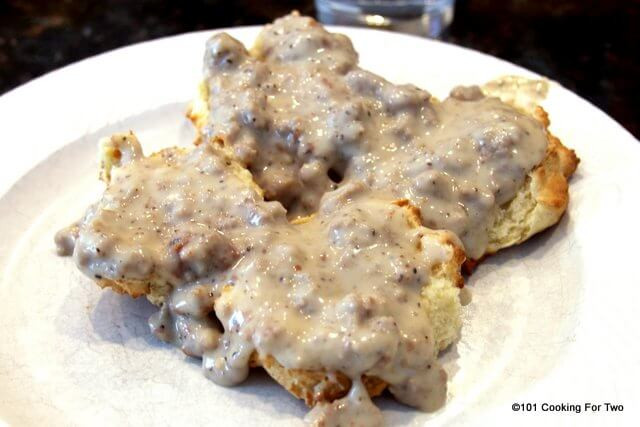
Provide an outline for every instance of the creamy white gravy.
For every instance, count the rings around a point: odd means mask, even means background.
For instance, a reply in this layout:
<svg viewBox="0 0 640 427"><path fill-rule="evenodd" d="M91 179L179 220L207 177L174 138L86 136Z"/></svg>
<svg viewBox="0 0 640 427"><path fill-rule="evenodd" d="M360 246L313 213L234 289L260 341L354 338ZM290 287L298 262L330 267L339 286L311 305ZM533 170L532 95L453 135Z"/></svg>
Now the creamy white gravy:
<svg viewBox="0 0 640 427"><path fill-rule="evenodd" d="M216 35L206 44L205 67L211 110L203 144L188 150L173 148L145 158L134 135L115 135L102 146L119 154L112 168L106 168L102 178L110 183L101 200L89 208L81 221L55 235L59 254L72 254L78 267L91 278L134 282L166 290L154 301L162 306L148 323L159 339L175 343L188 355L202 358L204 373L219 385L235 385L247 377L251 358L271 356L285 368L342 372L352 379L352 390L342 399L317 405L306 420L317 425L381 425L383 419L362 384L362 375L375 376L388 383L390 392L400 401L423 410L435 410L446 398L446 374L438 362L434 333L421 294L435 266L452 258L452 247L438 240L458 241L452 233L436 232L410 222L410 211L391 202L404 197L420 208L423 223L428 227L451 230L461 238L470 257L481 257L487 242L486 230L499 206L509 202L529 172L543 157L547 143L542 125L495 98L485 97L478 87L459 87L443 102L434 101L428 93L411 85L395 85L358 67L356 53L347 37L327 32L313 20L293 14L265 27L251 55L239 42L225 34ZM235 160L248 168L266 196L267 202ZM220 137L234 157L214 142Z"/></svg>
<svg viewBox="0 0 640 427"><path fill-rule="evenodd" d="M190 150L168 149L148 158L141 155L116 165L110 172L110 182L101 200L89 209L82 220L55 236L62 249L71 248L76 265L88 276L102 280L128 280L166 283L169 291L158 312L150 318L150 328L160 339L177 344L187 355L201 357L204 374L220 385L235 385L247 377L251 355L271 356L286 368L345 373L354 383L350 395L337 402L319 406L310 416L313 422L336 426L355 416L362 420L378 420L379 414L361 383L362 375L375 376L387 382L390 390L400 402L425 410L435 410L445 402L447 376L438 361L435 337L422 294L433 268L453 257L453 248L440 240L458 241L452 233L432 231L416 224L411 210L386 199L370 197L371 190L365 183L354 180L321 197L317 214L292 225L279 202L264 202L249 181L214 143L204 143ZM134 135L112 137L110 145L140 148Z"/></svg>
<svg viewBox="0 0 640 427"><path fill-rule="evenodd" d="M181 148L170 148L150 157L140 156L123 163L112 170L109 184L100 201L89 209L79 224L74 224L56 235L59 254L70 254L71 250L78 267L90 277L147 281L151 278L164 281L170 286L208 276L211 272L231 266L241 255L234 238L248 227L257 227L276 221L286 221L285 211L279 203L263 201L261 195L244 180L235 175L230 162L214 144L204 144L186 153ZM141 151L138 140L130 134L126 140L117 135L110 139L122 146L133 144Z"/></svg>
<svg viewBox="0 0 640 427"><path fill-rule="evenodd" d="M345 181L356 179L366 182L373 190L408 199L421 209L424 223L431 228L453 230L461 239L470 258L480 258L488 242L486 229L491 226L497 208L512 199L528 173L545 155L547 140L542 124L496 98L488 98L476 87L454 89L451 96L442 102L434 101L428 92L411 85L396 85L358 67L358 56L344 35L330 33L312 19L291 14L265 27L250 54L241 43L224 33L213 36L207 44L204 72L209 94L210 115L204 136L221 136L242 163L249 168L268 199L281 201L293 218L315 212L323 194Z"/></svg>

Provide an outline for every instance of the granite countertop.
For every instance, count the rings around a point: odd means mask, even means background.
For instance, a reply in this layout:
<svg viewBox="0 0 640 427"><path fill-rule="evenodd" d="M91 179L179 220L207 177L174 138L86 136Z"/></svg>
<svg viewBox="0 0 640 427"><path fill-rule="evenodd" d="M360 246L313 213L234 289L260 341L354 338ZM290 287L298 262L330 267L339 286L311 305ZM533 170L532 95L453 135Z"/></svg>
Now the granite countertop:
<svg viewBox="0 0 640 427"><path fill-rule="evenodd" d="M640 136L640 57L638 53L640 44L640 0L615 1L585 0L528 1L522 0L457 0L454 21L443 40L482 51L515 63L552 78L593 103L613 117L636 136ZM182 2L143 0L132 2L109 0L98 2L62 1L58 2L6 0L0 3L0 94L5 92L44 73L89 56L124 45L183 32L240 25L263 24L295 8L306 14L314 14L313 1L288 1L266 2L246 0L232 1L211 0Z"/></svg>

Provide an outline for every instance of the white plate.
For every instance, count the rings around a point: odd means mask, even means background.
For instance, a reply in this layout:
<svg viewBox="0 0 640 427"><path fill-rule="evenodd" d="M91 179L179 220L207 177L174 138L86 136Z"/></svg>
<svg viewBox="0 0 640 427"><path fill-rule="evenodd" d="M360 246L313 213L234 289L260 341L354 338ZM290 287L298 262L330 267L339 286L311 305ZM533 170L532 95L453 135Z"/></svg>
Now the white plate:
<svg viewBox="0 0 640 427"><path fill-rule="evenodd" d="M99 289L77 271L70 259L56 258L52 238L55 231L78 217L101 190L97 179L96 140L115 131L136 130L147 148L190 142L194 132L182 115L199 79L204 42L211 31L158 40L113 51L58 70L0 97L3 154L0 158L0 221L3 230L0 245L0 419L11 425L75 425L80 424L299 425L307 409L262 373L255 373L243 386L227 389L216 386L201 375L198 361L187 360L180 351L155 341L145 323L152 309L144 300L133 300ZM640 367L638 305L640 298L637 262L640 168L640 145L629 133L595 107L554 83L544 107L550 112L553 131L583 159L572 181L569 211L558 226L526 243L487 260L470 279L474 300L465 310L462 340L444 356L450 376L449 402L435 414L420 413L383 398L378 400L389 423L423 425L505 422L523 424L633 424L638 413ZM504 74L534 75L526 70L474 51L414 37L356 29L340 29L352 38L364 66L396 82L412 82L442 97L457 83L481 83ZM579 404L584 412L543 412L542 404ZM254 39L257 28L237 28L229 31L248 44ZM512 412L513 403L537 403L536 413ZM622 413L605 412L604 402L625 406ZM603 405L598 412L584 413L585 402Z"/></svg>

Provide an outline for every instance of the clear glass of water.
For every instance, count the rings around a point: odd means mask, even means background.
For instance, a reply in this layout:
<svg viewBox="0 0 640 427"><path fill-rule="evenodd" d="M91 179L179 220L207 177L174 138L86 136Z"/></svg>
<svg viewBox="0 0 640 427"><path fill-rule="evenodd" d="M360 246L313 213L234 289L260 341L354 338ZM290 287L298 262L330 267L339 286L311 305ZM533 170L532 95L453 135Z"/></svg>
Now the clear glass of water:
<svg viewBox="0 0 640 427"><path fill-rule="evenodd" d="M322 23L338 25L353 25L384 29L421 35L436 38L444 32L453 20L453 13L455 0L315 0L318 18Z"/></svg>

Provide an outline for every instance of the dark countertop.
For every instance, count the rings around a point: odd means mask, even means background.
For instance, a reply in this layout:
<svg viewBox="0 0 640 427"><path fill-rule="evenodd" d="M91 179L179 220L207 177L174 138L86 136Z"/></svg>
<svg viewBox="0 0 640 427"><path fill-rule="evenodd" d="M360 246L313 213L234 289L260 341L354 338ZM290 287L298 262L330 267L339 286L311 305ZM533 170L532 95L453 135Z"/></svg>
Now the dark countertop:
<svg viewBox="0 0 640 427"><path fill-rule="evenodd" d="M612 116L636 136L640 136L640 7L640 0L603 1L597 0L457 0L454 22L443 40L492 54L548 76L592 102ZM265 23L295 8L306 14L314 14L313 1L287 1L265 2L247 0L233 1L209 0L182 2L106 0L101 2L75 1L28 1L6 0L0 3L0 94L42 74L83 58L121 46L163 36L204 29Z"/></svg>

